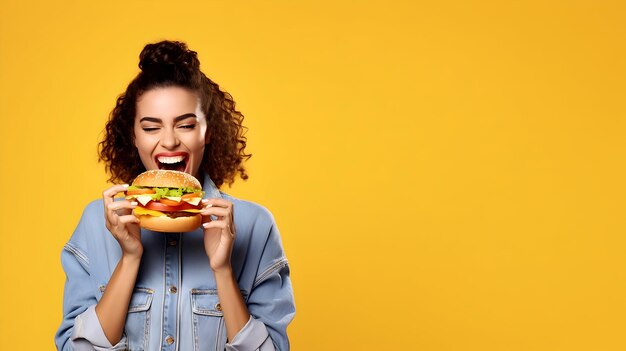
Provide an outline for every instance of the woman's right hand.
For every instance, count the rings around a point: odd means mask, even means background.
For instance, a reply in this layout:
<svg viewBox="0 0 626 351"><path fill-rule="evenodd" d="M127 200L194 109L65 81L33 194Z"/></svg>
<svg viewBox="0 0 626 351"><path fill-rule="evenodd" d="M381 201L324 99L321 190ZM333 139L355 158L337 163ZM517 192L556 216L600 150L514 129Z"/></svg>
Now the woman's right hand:
<svg viewBox="0 0 626 351"><path fill-rule="evenodd" d="M130 257L141 257L143 252L143 247L141 241L141 233L139 225L139 219L132 214L132 210L137 206L137 202L131 202L127 200L114 201L114 197L119 193L127 190L128 185L124 184L122 185L115 185L103 192L104 209L107 228L118 242L122 250L123 255Z"/></svg>

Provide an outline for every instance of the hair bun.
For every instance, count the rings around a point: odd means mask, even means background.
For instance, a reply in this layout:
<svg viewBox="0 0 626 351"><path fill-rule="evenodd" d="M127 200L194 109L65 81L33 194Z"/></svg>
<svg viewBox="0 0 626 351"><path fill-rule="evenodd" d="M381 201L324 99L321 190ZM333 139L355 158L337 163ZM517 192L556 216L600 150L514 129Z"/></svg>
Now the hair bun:
<svg viewBox="0 0 626 351"><path fill-rule="evenodd" d="M192 74L199 71L199 62L196 52L188 49L186 43L175 41L162 41L160 42L146 45L140 55L139 68L144 72L149 74L154 73L161 75L167 75L174 74L173 78L182 75L189 77L194 75Z"/></svg>

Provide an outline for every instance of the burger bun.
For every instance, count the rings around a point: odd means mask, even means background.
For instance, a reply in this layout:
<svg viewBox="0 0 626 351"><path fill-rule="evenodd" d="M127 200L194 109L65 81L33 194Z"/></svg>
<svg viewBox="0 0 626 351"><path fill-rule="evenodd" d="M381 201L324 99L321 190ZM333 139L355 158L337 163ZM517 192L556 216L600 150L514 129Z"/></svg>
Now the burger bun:
<svg viewBox="0 0 626 351"><path fill-rule="evenodd" d="M202 216L198 213L197 215L172 218L168 216L162 216L158 217L147 215L142 215L138 216L140 221L140 226L153 231L164 232L190 232L200 227L202 220Z"/></svg>

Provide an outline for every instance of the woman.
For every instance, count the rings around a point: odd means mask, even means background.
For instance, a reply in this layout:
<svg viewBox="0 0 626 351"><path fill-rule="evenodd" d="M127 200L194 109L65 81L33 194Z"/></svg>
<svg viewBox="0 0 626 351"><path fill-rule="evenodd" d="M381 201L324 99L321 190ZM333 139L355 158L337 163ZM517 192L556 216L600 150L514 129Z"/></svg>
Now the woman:
<svg viewBox="0 0 626 351"><path fill-rule="evenodd" d="M66 275L62 323L56 335L56 345L59 350L289 350L286 326L293 320L295 309L287 262L276 225L270 212L256 204L234 198L218 190L225 181L232 185L235 175L248 179L242 161L251 156L243 152L247 141L243 135L242 116L235 108L233 100L200 71L196 53L180 42L163 41L145 46L139 57L141 71L119 98L107 124L105 137L100 146L100 159L111 174L111 181L128 183L143 171L153 169L176 169L192 174L202 182L205 193L202 228L186 233L160 233L140 229L137 218L131 212L137 203L113 198L127 188L127 184L113 186L103 192L103 200L94 201L87 206L75 231L62 252L62 262Z"/></svg>

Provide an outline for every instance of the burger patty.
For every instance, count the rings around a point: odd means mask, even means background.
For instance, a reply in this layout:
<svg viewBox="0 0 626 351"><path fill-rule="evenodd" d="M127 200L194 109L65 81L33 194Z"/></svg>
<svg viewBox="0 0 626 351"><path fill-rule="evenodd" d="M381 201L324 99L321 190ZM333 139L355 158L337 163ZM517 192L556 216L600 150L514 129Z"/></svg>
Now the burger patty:
<svg viewBox="0 0 626 351"><path fill-rule="evenodd" d="M162 212L165 214L169 217L172 218L184 217L193 216L197 215L197 213L193 213L181 211L176 211L178 212Z"/></svg>

